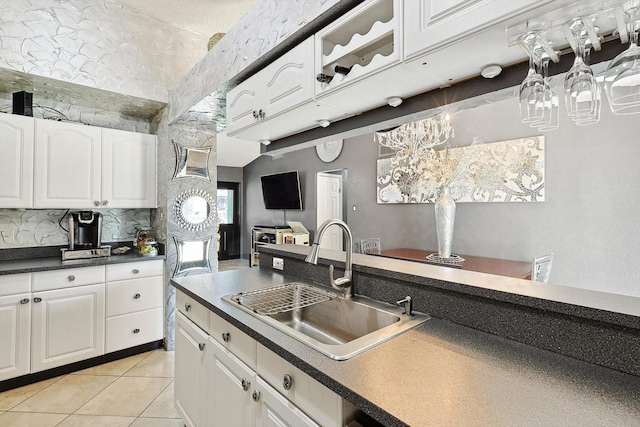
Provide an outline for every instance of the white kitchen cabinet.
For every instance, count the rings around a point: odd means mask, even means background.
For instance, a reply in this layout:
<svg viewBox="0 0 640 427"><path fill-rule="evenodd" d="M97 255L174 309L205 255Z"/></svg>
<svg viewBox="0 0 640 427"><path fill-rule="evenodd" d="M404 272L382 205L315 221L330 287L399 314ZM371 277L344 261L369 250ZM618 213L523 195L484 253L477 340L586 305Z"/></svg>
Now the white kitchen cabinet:
<svg viewBox="0 0 640 427"><path fill-rule="evenodd" d="M310 37L254 75L227 92L227 135L253 141L277 139L313 127L317 127L320 120L332 120L345 116L342 111L331 106L314 102L314 60L313 37Z"/></svg>
<svg viewBox="0 0 640 427"><path fill-rule="evenodd" d="M256 425L256 406L251 397L255 389L256 379L256 373L215 340L209 337L208 358L210 377L209 381L210 393L208 418L213 426L223 426L252 427Z"/></svg>
<svg viewBox="0 0 640 427"><path fill-rule="evenodd" d="M164 260L109 265L106 266L106 337L105 352L108 353L163 339L163 270Z"/></svg>
<svg viewBox="0 0 640 427"><path fill-rule="evenodd" d="M0 381L19 376L28 374L30 371L30 348L31 326L31 293L22 293L5 296L0 296Z"/></svg>
<svg viewBox="0 0 640 427"><path fill-rule="evenodd" d="M477 32L492 25L496 24L512 16L521 14L532 8L541 6L554 0L409 0L404 0L404 33L405 59L410 59L416 56L442 47L464 38L472 40ZM506 34L504 42L506 45Z"/></svg>
<svg viewBox="0 0 640 427"><path fill-rule="evenodd" d="M33 164L34 142L34 118L7 114L0 114L0 159L2 159L2 167L0 167L0 208L29 208L33 206Z"/></svg>
<svg viewBox="0 0 640 427"><path fill-rule="evenodd" d="M257 412L256 427L290 426L303 427L319 427L320 425L315 422L289 401L272 388L263 379L258 376L256 382L256 390L253 392L256 393L258 407Z"/></svg>
<svg viewBox="0 0 640 427"><path fill-rule="evenodd" d="M207 347L208 335L191 321L181 312L177 312L176 317L175 340L175 369L174 392L175 406L185 424L190 427L202 427L210 424L206 422L207 418L209 401L209 391L208 382L209 378L208 369Z"/></svg>
<svg viewBox="0 0 640 427"><path fill-rule="evenodd" d="M37 372L75 362L104 354L105 308L105 288L104 283L59 289L32 293L32 317L31 372Z"/></svg>
<svg viewBox="0 0 640 427"><path fill-rule="evenodd" d="M35 163L34 208L91 208L102 207L131 208L156 207L156 161L155 136L82 125L81 124L35 119Z"/></svg>
<svg viewBox="0 0 640 427"><path fill-rule="evenodd" d="M102 205L111 208L157 208L156 185L156 136L152 135L105 128L102 132Z"/></svg>

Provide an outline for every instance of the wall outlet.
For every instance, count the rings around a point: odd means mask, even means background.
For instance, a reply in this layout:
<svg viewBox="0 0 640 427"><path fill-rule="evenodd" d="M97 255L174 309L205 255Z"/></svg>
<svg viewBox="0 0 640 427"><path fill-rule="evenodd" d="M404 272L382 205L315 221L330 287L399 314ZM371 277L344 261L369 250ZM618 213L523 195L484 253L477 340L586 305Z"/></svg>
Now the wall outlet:
<svg viewBox="0 0 640 427"><path fill-rule="evenodd" d="M281 258L273 257L272 261L272 265L273 269L280 270L284 270L284 260Z"/></svg>

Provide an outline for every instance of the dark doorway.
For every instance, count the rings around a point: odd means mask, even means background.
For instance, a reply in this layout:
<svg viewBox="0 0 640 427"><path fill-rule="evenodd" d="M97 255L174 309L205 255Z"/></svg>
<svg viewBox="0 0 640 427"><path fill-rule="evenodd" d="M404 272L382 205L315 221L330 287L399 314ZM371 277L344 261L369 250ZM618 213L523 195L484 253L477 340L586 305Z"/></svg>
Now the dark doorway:
<svg viewBox="0 0 640 427"><path fill-rule="evenodd" d="M219 219L219 224L220 244L218 254L218 259L221 260L235 259L240 257L240 244L241 238L240 234L239 199L239 183L217 181L217 211Z"/></svg>

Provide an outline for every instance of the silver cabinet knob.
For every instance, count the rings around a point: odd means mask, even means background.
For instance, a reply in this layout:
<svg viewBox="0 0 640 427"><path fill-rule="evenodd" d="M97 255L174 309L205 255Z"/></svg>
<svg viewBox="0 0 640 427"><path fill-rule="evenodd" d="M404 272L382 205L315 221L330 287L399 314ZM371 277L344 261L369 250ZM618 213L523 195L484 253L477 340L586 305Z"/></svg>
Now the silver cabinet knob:
<svg viewBox="0 0 640 427"><path fill-rule="evenodd" d="M138 274L140 273L139 269L133 269L132 272L134 274Z"/></svg>
<svg viewBox="0 0 640 427"><path fill-rule="evenodd" d="M204 343L200 343L199 342L198 347L200 351L204 351L205 348L205 344Z"/></svg>
<svg viewBox="0 0 640 427"><path fill-rule="evenodd" d="M140 329L138 328L134 329L133 332L134 334L138 334L140 331Z"/></svg>
<svg viewBox="0 0 640 427"><path fill-rule="evenodd" d="M137 293L134 295L134 299L139 299L141 296L141 294Z"/></svg>
<svg viewBox="0 0 640 427"><path fill-rule="evenodd" d="M97 207L100 206L100 202L98 201L94 201L94 205Z"/></svg>
<svg viewBox="0 0 640 427"><path fill-rule="evenodd" d="M36 298L33 298L34 303L38 303L42 301L42 298L38 297L34 297Z"/></svg>
<svg viewBox="0 0 640 427"><path fill-rule="evenodd" d="M185 303L185 311L189 312L191 309L191 304L189 303Z"/></svg>
<svg viewBox="0 0 640 427"><path fill-rule="evenodd" d="M224 333L222 333L222 340L227 343L230 341L230 333L226 332Z"/></svg>
<svg viewBox="0 0 640 427"><path fill-rule="evenodd" d="M254 402L259 402L260 398L260 391L258 390L254 390L254 392L252 394L252 398Z"/></svg>
<svg viewBox="0 0 640 427"><path fill-rule="evenodd" d="M28 298L23 298L25 299L20 300L20 304L26 304L31 300Z"/></svg>
<svg viewBox="0 0 640 427"><path fill-rule="evenodd" d="M283 386L285 390L289 390L292 388L293 384L293 379L289 374L285 374L283 378Z"/></svg>
<svg viewBox="0 0 640 427"><path fill-rule="evenodd" d="M250 385L250 381L245 378L242 378L241 381L241 385L243 390L246 391L248 390Z"/></svg>
<svg viewBox="0 0 640 427"><path fill-rule="evenodd" d="M73 275L69 275L68 278L69 281L73 281L77 278Z"/></svg>
<svg viewBox="0 0 640 427"><path fill-rule="evenodd" d="M103 206L107 206L108 205L108 201L106 200L105 199L102 203Z"/></svg>

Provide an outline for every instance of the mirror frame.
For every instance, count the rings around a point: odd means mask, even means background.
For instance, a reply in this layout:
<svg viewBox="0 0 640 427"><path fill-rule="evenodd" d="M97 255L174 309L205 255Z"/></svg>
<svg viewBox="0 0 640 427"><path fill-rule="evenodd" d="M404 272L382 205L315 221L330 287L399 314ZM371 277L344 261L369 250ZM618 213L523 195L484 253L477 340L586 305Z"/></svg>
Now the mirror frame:
<svg viewBox="0 0 640 427"><path fill-rule="evenodd" d="M209 173L209 159L212 147L194 148L183 145L172 139L176 155L176 163L174 173L172 180L175 180L179 178L190 177L211 181ZM199 158L197 158L202 156L206 159L201 163Z"/></svg>
<svg viewBox="0 0 640 427"><path fill-rule="evenodd" d="M207 192L203 190L195 188L189 188L178 195L173 205L173 214L175 222L184 229L195 232L206 229L215 222L217 210L215 202L212 196ZM200 197L206 201L208 208L208 213L205 219L198 223L190 222L183 214L183 208L186 202L193 197Z"/></svg>

